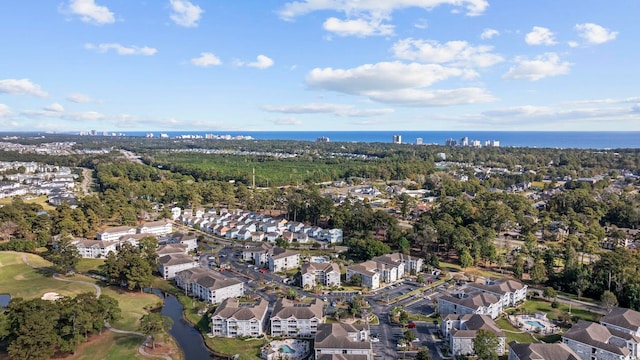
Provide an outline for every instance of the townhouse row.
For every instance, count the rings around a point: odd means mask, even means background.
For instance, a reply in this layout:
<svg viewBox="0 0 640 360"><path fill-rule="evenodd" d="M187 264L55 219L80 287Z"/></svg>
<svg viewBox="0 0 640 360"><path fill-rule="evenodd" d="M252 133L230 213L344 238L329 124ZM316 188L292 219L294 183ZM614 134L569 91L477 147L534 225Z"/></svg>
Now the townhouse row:
<svg viewBox="0 0 640 360"><path fill-rule="evenodd" d="M265 214L261 214L243 210L230 211L226 209L220 209L218 213L214 208L208 211L187 209L183 210L175 206L172 210L172 216L174 220L178 220L187 225L197 227L203 231L229 239L273 242L280 237L289 242L295 242L306 243L311 240L324 241L330 243L339 243L343 241L343 233L341 229L324 229L317 226L304 225L304 223L274 218Z"/></svg>

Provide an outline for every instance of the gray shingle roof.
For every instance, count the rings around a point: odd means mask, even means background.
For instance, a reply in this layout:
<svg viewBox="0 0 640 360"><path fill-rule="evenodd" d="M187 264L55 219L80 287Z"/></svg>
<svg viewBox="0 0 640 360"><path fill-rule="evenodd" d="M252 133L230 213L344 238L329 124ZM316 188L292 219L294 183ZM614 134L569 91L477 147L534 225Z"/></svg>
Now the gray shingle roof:
<svg viewBox="0 0 640 360"><path fill-rule="evenodd" d="M509 345L510 349L515 353L520 360L581 360L579 356L565 344L561 343L543 343L521 344L512 341Z"/></svg>

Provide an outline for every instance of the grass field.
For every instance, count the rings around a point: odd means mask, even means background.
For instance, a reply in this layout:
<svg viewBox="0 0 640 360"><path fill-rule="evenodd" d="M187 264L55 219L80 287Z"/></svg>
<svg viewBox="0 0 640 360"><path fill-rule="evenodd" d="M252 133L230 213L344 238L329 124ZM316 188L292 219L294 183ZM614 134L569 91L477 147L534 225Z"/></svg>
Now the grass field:
<svg viewBox="0 0 640 360"><path fill-rule="evenodd" d="M61 295L66 296L73 296L85 292L94 292L93 287L83 284L72 283L59 281L52 279L50 273L34 269L23 262L22 253L10 252L0 252L0 281L0 292L9 294L14 298L21 297L26 299L39 298L45 293L50 292L56 292ZM35 255L28 254L29 261L33 264L39 266L51 266L49 262Z"/></svg>
<svg viewBox="0 0 640 360"><path fill-rule="evenodd" d="M64 357L67 360L92 360L98 358L110 360L135 360L147 358L138 354L137 348L141 343L141 337L137 336L118 334L107 331L98 337L93 339L89 342L81 345L78 349L77 353L71 356Z"/></svg>
<svg viewBox="0 0 640 360"><path fill-rule="evenodd" d="M506 338L506 342L507 344L512 341L516 341L520 343L532 343L537 341L530 333L525 332L521 333L521 330L513 326L509 322L506 318L501 318L496 320L496 324L504 331Z"/></svg>
<svg viewBox="0 0 640 360"><path fill-rule="evenodd" d="M42 196L38 197L23 197L22 199L24 203L32 204L33 203L38 204L42 206L44 211L50 211L55 210L55 207L54 207L47 203L47 197L45 196ZM4 205L11 204L13 200L13 198L2 198L4 199L0 199L0 205Z"/></svg>
<svg viewBox="0 0 640 360"><path fill-rule="evenodd" d="M558 308L552 308L550 302L537 300L527 300L521 309L522 309L531 314L538 312L542 312L547 314L547 318L556 320L563 314L569 314L569 306L565 304L560 303ZM571 311L570 317L577 317L581 319L594 322L598 322L601 316L601 315L573 307Z"/></svg>
<svg viewBox="0 0 640 360"><path fill-rule="evenodd" d="M0 293L8 293L14 298L21 297L27 299L38 298L47 292L55 292L64 296L72 296L85 292L95 293L95 289L90 285L59 281L52 278L50 272L35 269L23 262L23 253L11 252L0 252ZM118 300L122 318L112 324L116 328L135 331L138 326L140 318L148 312L144 309L162 302L156 295L136 292L131 292L115 287L102 287L102 293ZM82 350L72 357L66 357L66 359L95 359L97 354L105 354L104 359L142 359L137 353L137 348L141 342L141 338L137 336L131 336L117 335L107 331L108 336L101 337L90 343L83 345ZM24 254L32 265L47 268L51 266L50 262L34 254ZM68 279L96 283L95 279L78 274ZM83 263L88 269L96 265L99 259Z"/></svg>
<svg viewBox="0 0 640 360"><path fill-rule="evenodd" d="M105 260L103 259L88 259L82 258L79 262L76 267L77 272L84 273L88 273L91 271L95 272L96 271L97 271L100 265L104 264Z"/></svg>
<svg viewBox="0 0 640 360"><path fill-rule="evenodd" d="M255 360L260 358L260 347L265 344L267 340L259 339L240 340L231 338L221 338L217 337L215 338L207 338L206 341L209 346L219 352L231 355L239 354L238 360Z"/></svg>

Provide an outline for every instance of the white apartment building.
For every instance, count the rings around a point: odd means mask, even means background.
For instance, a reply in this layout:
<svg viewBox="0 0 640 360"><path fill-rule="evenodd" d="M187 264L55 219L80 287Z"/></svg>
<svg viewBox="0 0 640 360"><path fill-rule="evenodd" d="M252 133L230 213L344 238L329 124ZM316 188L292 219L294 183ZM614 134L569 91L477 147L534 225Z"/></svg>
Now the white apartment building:
<svg viewBox="0 0 640 360"><path fill-rule="evenodd" d="M215 272L208 269L196 268L192 268L177 273L175 277L177 286L185 290L187 293L211 304L218 304L226 299L239 297L244 295L244 282L234 278L228 278L221 273Z"/></svg>
<svg viewBox="0 0 640 360"><path fill-rule="evenodd" d="M272 315L270 319L271 323L271 336L298 337L312 337L317 333L318 325L324 322L323 309L323 304L320 300L316 299L309 303L297 303L287 299L283 298L277 300L274 306Z"/></svg>
<svg viewBox="0 0 640 360"><path fill-rule="evenodd" d="M267 301L261 298L257 301L240 303L236 298L227 298L220 304L211 317L211 332L214 336L231 337L243 336L254 337L260 336L264 333L264 329L268 305Z"/></svg>

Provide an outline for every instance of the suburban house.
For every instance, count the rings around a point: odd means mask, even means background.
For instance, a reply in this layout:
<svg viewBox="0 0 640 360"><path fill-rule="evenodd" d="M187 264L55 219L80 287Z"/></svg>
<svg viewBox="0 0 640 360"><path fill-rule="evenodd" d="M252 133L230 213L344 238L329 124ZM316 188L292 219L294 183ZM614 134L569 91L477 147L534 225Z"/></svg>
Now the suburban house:
<svg viewBox="0 0 640 360"><path fill-rule="evenodd" d="M268 267L270 271L275 272L279 272L291 269L296 269L300 264L300 256L298 252L278 247L274 247L268 251Z"/></svg>
<svg viewBox="0 0 640 360"><path fill-rule="evenodd" d="M334 323L330 324L320 324L315 339L314 349L315 355L315 359L320 360L346 359L369 360L373 360L373 354L372 347L369 336L369 326L364 324L353 324Z"/></svg>
<svg viewBox="0 0 640 360"><path fill-rule="evenodd" d="M240 302L234 298L227 298L216 309L214 313L211 317L211 332L214 336L233 337L241 336L254 337L261 336L264 332L268 303L265 299L259 298L259 300L251 302Z"/></svg>
<svg viewBox="0 0 640 360"><path fill-rule="evenodd" d="M499 340L499 344L495 352L501 357L505 352L506 337L504 333L497 325L492 318L486 315L470 314L458 315L454 314L450 314L442 319L441 330L444 338L449 341L449 348L453 356L462 355L474 355L474 350L473 339L477 337L478 330L483 329L495 334Z"/></svg>
<svg viewBox="0 0 640 360"><path fill-rule="evenodd" d="M184 270L194 268L200 266L199 262L194 260L194 258L188 255L184 254L169 254L167 255L159 256L158 261L158 270L165 280L174 278L177 273Z"/></svg>
<svg viewBox="0 0 640 360"><path fill-rule="evenodd" d="M79 253L82 258L105 258L109 252L117 253L118 242L95 240L84 239L80 239L72 242L76 247Z"/></svg>
<svg viewBox="0 0 640 360"><path fill-rule="evenodd" d="M508 360L581 360L581 358L570 348L565 344L561 343L523 343L521 344L514 341L509 343L509 349Z"/></svg>
<svg viewBox="0 0 640 360"><path fill-rule="evenodd" d="M173 230L173 224L168 220L159 220L161 221L146 222L137 228L137 232L143 234L163 235L170 234Z"/></svg>
<svg viewBox="0 0 640 360"><path fill-rule="evenodd" d="M244 295L244 282L234 278L228 278L221 274L207 269L197 268L193 268L179 272L175 275L176 285L180 288L184 289L186 293L199 298L212 304L218 304L228 298L236 298Z"/></svg>
<svg viewBox="0 0 640 360"><path fill-rule="evenodd" d="M323 304L320 300L315 299L308 303L297 303L287 299L283 298L277 300L274 306L272 315L270 319L271 323L271 336L299 337L312 337L317 333L318 325L324 322L323 309Z"/></svg>
<svg viewBox="0 0 640 360"><path fill-rule="evenodd" d="M600 324L608 328L629 333L636 336L640 336L640 312L625 308L616 307L600 319Z"/></svg>
<svg viewBox="0 0 640 360"><path fill-rule="evenodd" d="M329 287L336 286L341 286L340 274L340 269L338 264L331 262L310 262L302 265L300 273L300 284L302 288L313 288L316 284Z"/></svg>
<svg viewBox="0 0 640 360"><path fill-rule="evenodd" d="M391 267L396 266L399 268L402 267L402 270L398 270L399 278L404 277L405 274L417 273L422 270L423 263L423 259L418 257L414 257L409 255L397 252L399 253L394 253L375 257L371 260L381 263L385 264Z"/></svg>
<svg viewBox="0 0 640 360"><path fill-rule="evenodd" d="M117 241L122 236L127 235L131 235L136 234L136 229L132 227L126 226L120 226L116 227L113 227L105 229L97 233L97 239L105 241Z"/></svg>
<svg viewBox="0 0 640 360"><path fill-rule="evenodd" d="M487 315L494 319L498 317L502 311L501 301L494 294L478 292L471 292L469 293L459 293L454 296L444 295L438 298L438 311L443 317L449 314L474 314Z"/></svg>
<svg viewBox="0 0 640 360"><path fill-rule="evenodd" d="M608 360L628 360L637 359L640 341L640 337L626 332L606 327L600 324L581 320L570 328L562 337L562 342L568 346L583 360L599 359Z"/></svg>
<svg viewBox="0 0 640 360"><path fill-rule="evenodd" d="M527 286L518 281L510 279L503 279L499 280L488 280L483 284L473 283L469 283L467 288L477 290L483 292L490 293L497 297L500 301L502 308L512 307L521 302L526 301Z"/></svg>
<svg viewBox="0 0 640 360"><path fill-rule="evenodd" d="M319 240L323 240L328 242L331 243L341 243L343 240L343 233L342 229L329 229L327 230L323 230L319 232Z"/></svg>

